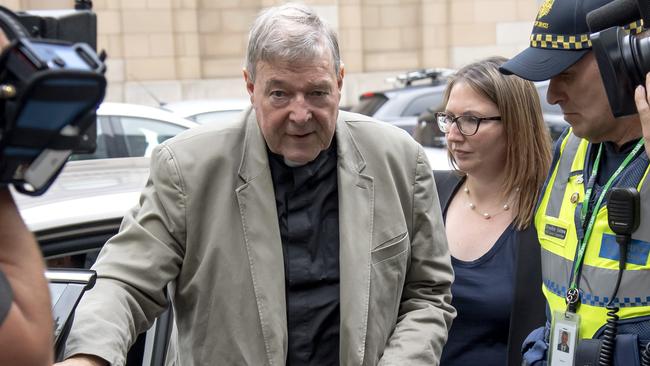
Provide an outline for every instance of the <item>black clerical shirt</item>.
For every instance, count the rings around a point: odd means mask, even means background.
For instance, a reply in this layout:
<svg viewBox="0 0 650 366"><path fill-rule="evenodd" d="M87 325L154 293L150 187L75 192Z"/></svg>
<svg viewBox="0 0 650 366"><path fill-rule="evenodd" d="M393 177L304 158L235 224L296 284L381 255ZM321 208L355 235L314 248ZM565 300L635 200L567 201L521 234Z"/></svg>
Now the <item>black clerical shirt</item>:
<svg viewBox="0 0 650 366"><path fill-rule="evenodd" d="M290 167L284 163L283 157L269 152L269 158L274 188L284 258L288 340L288 353L287 364L292 366L313 365L325 366L339 364L340 293L339 288L339 240L336 148L333 144L329 149L321 152L315 160L303 166Z"/></svg>

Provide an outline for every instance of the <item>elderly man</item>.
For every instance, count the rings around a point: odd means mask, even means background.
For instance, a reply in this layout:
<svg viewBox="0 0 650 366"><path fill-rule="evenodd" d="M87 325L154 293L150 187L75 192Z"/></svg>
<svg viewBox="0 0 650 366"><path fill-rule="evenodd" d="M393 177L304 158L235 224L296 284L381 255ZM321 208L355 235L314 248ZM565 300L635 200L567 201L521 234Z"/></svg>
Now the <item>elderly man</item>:
<svg viewBox="0 0 650 366"><path fill-rule="evenodd" d="M535 223L542 250L543 289L551 316L546 333L540 329L529 336L524 357L527 364L540 364L547 359L554 363L562 363L565 356L548 347L549 340L544 334L551 334L551 343L563 337L559 332L571 333L569 348L583 364L608 364L614 359L616 364L632 365L634 358L640 359L637 340L649 338L650 292L650 220L648 139L650 135L650 119L648 103L644 88L639 86L636 92L637 107L641 113L615 118L611 110L589 36L590 31L586 19L586 13L612 2L612 0L547 0L541 5L531 36L531 46L502 66L502 71L535 81L550 79L547 99L550 104L559 104L570 126L556 144L554 161L536 212ZM615 188L639 189L640 195L640 226L631 236L631 243L619 245L617 237L609 225L609 193ZM592 338L600 339L602 346L595 347ZM617 322L619 327L620 340L615 340ZM618 250L627 246L628 256ZM548 348L551 358L544 354Z"/></svg>
<svg viewBox="0 0 650 366"><path fill-rule="evenodd" d="M161 145L152 156L151 176L138 206L125 217L121 232L106 244L94 268L100 276L95 287L80 304L68 343L66 365L105 364L120 365L137 334L146 330L171 299L178 328L178 356L182 365L436 365L455 311L450 305L450 285L453 277L431 170L421 147L399 129L359 115L337 111L344 74L335 33L307 7L290 4L267 10L258 17L251 30L244 77L253 107L237 121L189 131Z"/></svg>

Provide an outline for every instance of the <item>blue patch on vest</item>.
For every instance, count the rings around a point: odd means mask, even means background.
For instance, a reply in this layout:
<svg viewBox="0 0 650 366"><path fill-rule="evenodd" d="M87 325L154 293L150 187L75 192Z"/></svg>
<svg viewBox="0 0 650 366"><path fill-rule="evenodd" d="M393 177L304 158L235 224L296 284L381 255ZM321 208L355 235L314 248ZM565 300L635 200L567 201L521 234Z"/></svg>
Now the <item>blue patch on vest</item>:
<svg viewBox="0 0 650 366"><path fill-rule="evenodd" d="M650 252L650 243L644 241L632 239L628 247L627 263L639 265L646 265ZM615 235L603 234L603 237L600 248L599 257L609 259L616 261L619 261L619 246L616 242Z"/></svg>

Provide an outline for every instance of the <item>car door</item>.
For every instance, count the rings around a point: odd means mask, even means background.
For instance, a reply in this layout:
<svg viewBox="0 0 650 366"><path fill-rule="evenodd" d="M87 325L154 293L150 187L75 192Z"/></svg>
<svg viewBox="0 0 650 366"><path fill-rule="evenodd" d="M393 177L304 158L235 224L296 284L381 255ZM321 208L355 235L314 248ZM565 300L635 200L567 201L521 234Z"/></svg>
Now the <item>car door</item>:
<svg viewBox="0 0 650 366"><path fill-rule="evenodd" d="M84 225L74 225L67 227L35 233L45 259L48 270L45 276L48 278L52 300L52 308L55 325L56 342L55 347L57 361L61 361L63 356L65 339L73 318L73 311L86 288L92 287L94 280L94 272L89 270L96 259L101 248L107 240L119 230L120 220L108 220ZM173 312L169 309L158 318L147 332L140 334L128 353L126 366L163 366L173 325Z"/></svg>

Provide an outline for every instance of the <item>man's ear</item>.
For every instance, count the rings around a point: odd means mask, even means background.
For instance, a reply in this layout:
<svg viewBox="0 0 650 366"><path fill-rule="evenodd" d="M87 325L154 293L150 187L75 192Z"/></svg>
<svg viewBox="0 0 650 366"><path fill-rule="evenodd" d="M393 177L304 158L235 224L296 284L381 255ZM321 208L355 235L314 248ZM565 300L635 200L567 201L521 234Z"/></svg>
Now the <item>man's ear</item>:
<svg viewBox="0 0 650 366"><path fill-rule="evenodd" d="M341 91L342 89L343 81L345 73L345 70L344 65L342 62L340 65L340 69L337 82L338 90Z"/></svg>
<svg viewBox="0 0 650 366"><path fill-rule="evenodd" d="M251 98L251 103L254 91L254 83L251 79L250 75L247 69L245 67L243 70L243 74L244 80L246 84L246 88Z"/></svg>

